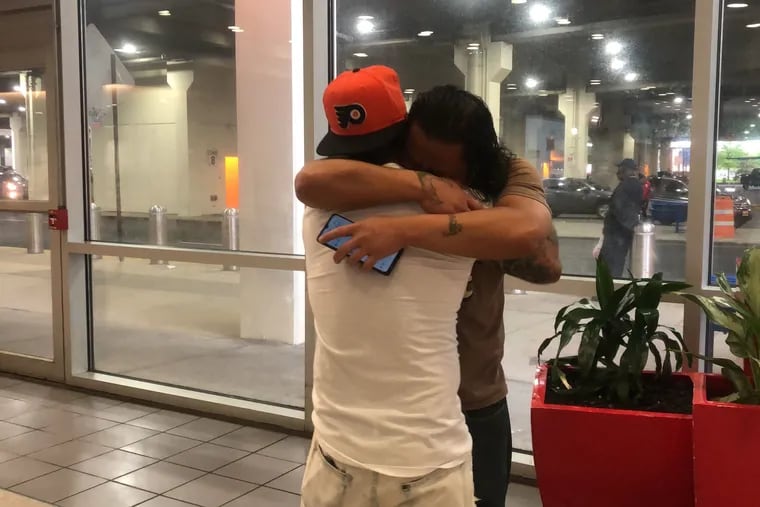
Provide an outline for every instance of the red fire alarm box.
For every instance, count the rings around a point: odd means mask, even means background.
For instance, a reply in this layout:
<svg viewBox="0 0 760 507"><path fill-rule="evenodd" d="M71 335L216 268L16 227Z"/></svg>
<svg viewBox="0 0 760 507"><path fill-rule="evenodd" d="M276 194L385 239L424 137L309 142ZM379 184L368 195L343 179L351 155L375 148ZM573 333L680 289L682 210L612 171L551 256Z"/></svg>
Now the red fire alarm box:
<svg viewBox="0 0 760 507"><path fill-rule="evenodd" d="M63 208L51 210L48 213L48 225L51 230L64 231L68 230L68 214L67 209Z"/></svg>

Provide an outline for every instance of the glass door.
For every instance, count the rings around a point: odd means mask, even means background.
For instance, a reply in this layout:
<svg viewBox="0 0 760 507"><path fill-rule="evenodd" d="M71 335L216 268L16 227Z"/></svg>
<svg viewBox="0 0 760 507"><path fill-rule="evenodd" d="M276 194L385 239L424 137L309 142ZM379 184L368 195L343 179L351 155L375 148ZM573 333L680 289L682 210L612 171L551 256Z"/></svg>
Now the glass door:
<svg viewBox="0 0 760 507"><path fill-rule="evenodd" d="M10 7L0 5L0 31L3 35L3 42L0 46L0 370L58 380L63 380L63 342L61 272L61 232L48 229L48 212L63 206L59 173L56 44L54 14L51 2L30 1L28 10L14 1Z"/></svg>

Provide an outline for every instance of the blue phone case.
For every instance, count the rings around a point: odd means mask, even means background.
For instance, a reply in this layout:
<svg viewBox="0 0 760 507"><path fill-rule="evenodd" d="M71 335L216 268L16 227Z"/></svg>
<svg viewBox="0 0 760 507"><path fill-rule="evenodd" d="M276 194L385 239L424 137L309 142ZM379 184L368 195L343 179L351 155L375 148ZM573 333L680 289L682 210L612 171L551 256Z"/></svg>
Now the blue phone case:
<svg viewBox="0 0 760 507"><path fill-rule="evenodd" d="M373 269L378 272L384 275L390 275L402 253L402 250L379 260L375 265ZM320 233L319 237L330 231L342 226L348 225L354 222L338 214L333 214L329 219ZM324 244L335 251L339 248L350 239L349 235L330 241ZM360 261L364 262L366 257Z"/></svg>

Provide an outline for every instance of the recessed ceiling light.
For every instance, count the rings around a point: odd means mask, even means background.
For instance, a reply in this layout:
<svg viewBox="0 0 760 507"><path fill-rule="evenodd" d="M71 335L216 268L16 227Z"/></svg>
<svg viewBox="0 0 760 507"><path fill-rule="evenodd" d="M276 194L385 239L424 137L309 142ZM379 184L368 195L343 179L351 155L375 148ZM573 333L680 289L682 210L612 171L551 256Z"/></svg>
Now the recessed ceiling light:
<svg viewBox="0 0 760 507"><path fill-rule="evenodd" d="M359 16L356 25L356 29L359 34L368 34L373 32L375 28L375 25L373 21L374 17L370 16Z"/></svg>
<svg viewBox="0 0 760 507"><path fill-rule="evenodd" d="M361 15L356 17L359 20L374 20L374 16L368 15Z"/></svg>
<svg viewBox="0 0 760 507"><path fill-rule="evenodd" d="M684 98L682 97L675 97L673 101L673 103L679 105L677 104L681 104L684 102Z"/></svg>
<svg viewBox="0 0 760 507"><path fill-rule="evenodd" d="M615 56L619 54L623 49L623 45L619 41L611 40L605 46L605 53L608 55Z"/></svg>
<svg viewBox="0 0 760 507"><path fill-rule="evenodd" d="M591 39L594 40L602 40L605 38L604 34L600 33L593 33L595 34L591 34Z"/></svg>
<svg viewBox="0 0 760 507"><path fill-rule="evenodd" d="M687 120L691 120L693 117L693 115L692 114L688 114L686 117Z"/></svg>
<svg viewBox="0 0 760 507"><path fill-rule="evenodd" d="M749 130L745 130L744 133L746 135L750 134L750 131Z"/></svg>
<svg viewBox="0 0 760 507"><path fill-rule="evenodd" d="M731 8L737 9L740 8L744 8L748 7L748 3L738 2L731 2L726 5L726 7Z"/></svg>
<svg viewBox="0 0 760 507"><path fill-rule="evenodd" d="M638 78L639 77L637 73L633 72L628 72L624 77L625 81L630 82L636 81Z"/></svg>
<svg viewBox="0 0 760 507"><path fill-rule="evenodd" d="M420 37L429 37L433 35L434 33L433 31L425 30L427 31L422 31L417 34Z"/></svg>
<svg viewBox="0 0 760 507"><path fill-rule="evenodd" d="M752 29L756 28L760 28L760 23L754 23L746 25L747 28L751 28Z"/></svg>
<svg viewBox="0 0 760 507"><path fill-rule="evenodd" d="M4 105L8 103L7 102L5 99L0 99L0 105Z"/></svg>
<svg viewBox="0 0 760 507"><path fill-rule="evenodd" d="M469 43L468 46L468 48L479 48L480 46L480 44L478 43Z"/></svg>
<svg viewBox="0 0 760 507"><path fill-rule="evenodd" d="M618 71L616 70L621 70L626 66L626 62L622 60L617 58L613 58L610 63L610 68L613 70Z"/></svg>
<svg viewBox="0 0 760 507"><path fill-rule="evenodd" d="M532 77L528 77L525 81L525 86L530 89L535 89L539 85L539 81L536 78Z"/></svg>
<svg viewBox="0 0 760 507"><path fill-rule="evenodd" d="M358 58L367 58L369 55L366 53L361 52L357 52L352 55Z"/></svg>
<svg viewBox="0 0 760 507"><path fill-rule="evenodd" d="M139 53L137 48L134 44L130 43L124 43L121 48L117 49L116 51L126 54L135 54Z"/></svg>
<svg viewBox="0 0 760 507"><path fill-rule="evenodd" d="M22 90L21 86L19 85L14 85L12 89L16 92L21 92Z"/></svg>
<svg viewBox="0 0 760 507"><path fill-rule="evenodd" d="M558 25L570 25L571 23L570 19L566 18L557 18L556 21Z"/></svg>
<svg viewBox="0 0 760 507"><path fill-rule="evenodd" d="M755 128L756 126L756 124L750 124L750 128Z"/></svg>
<svg viewBox="0 0 760 507"><path fill-rule="evenodd" d="M166 17L171 16L171 11L169 10L159 10L158 13L159 16L163 16Z"/></svg>
<svg viewBox="0 0 760 507"><path fill-rule="evenodd" d="M24 112L26 111L26 107L22 106L19 106L18 109L19 112Z"/></svg>
<svg viewBox="0 0 760 507"><path fill-rule="evenodd" d="M406 94L411 94L415 93L416 90L413 88L407 88L409 89L405 89L404 92Z"/></svg>
<svg viewBox="0 0 760 507"><path fill-rule="evenodd" d="M229 30L235 33L239 33L244 32L244 29L241 27L234 25L230 26L228 26L228 30Z"/></svg>
<svg viewBox="0 0 760 507"><path fill-rule="evenodd" d="M601 85L601 80L595 79L589 81L591 86L596 86Z"/></svg>
<svg viewBox="0 0 760 507"><path fill-rule="evenodd" d="M530 19L535 23L541 23L545 22L549 20L551 16L551 9L544 5L539 3L531 5L529 12Z"/></svg>

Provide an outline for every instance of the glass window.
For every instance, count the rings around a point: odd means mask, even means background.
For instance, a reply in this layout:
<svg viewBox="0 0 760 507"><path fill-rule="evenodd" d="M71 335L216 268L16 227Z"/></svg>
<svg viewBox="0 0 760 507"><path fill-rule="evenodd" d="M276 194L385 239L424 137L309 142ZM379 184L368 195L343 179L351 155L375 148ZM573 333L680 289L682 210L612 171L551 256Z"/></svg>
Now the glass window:
<svg viewBox="0 0 760 507"><path fill-rule="evenodd" d="M756 88L760 76L742 53L760 42L760 7L751 3L736 3L735 7L725 6L723 18L719 113L715 168L715 196L713 203L712 282L719 273L725 273L731 281L735 277L737 264L746 248L760 244L760 223L754 208L760 201L760 94Z"/></svg>
<svg viewBox="0 0 760 507"><path fill-rule="evenodd" d="M603 219L609 209L610 193L618 184L616 163L632 158L638 166L632 177L662 176L686 180L690 170L690 136L694 1L688 0L599 3L476 2L420 0L402 3L337 0L336 69L341 70L374 64L387 64L398 71L410 105L418 93L436 85L450 83L461 86L484 98L494 114L496 127L507 147L534 165L541 178L576 178L594 184L593 191L550 200L560 241L565 274L590 276L594 273L593 249L602 233ZM671 279L684 279L685 236L680 225L686 220L688 201L674 202L654 198L641 211L657 224L656 269ZM630 253L617 248L617 258Z"/></svg>
<svg viewBox="0 0 760 507"><path fill-rule="evenodd" d="M166 245L173 247L295 253L302 251L297 217L301 214L293 193L293 172L304 164L302 54L301 44L290 44L296 35L301 36L300 13L290 11L292 2L86 0L86 87L89 159L89 196L101 219L90 239L111 242ZM231 243L224 235L226 209L238 210L239 240ZM163 236L156 236L150 222L161 219Z"/></svg>
<svg viewBox="0 0 760 507"><path fill-rule="evenodd" d="M223 271L221 266L182 263L157 265L142 259L105 258L93 260L93 365L95 371L296 408L304 408L304 353L302 316L300 327L292 326L294 307L284 294L280 300L276 294L246 287L246 276L256 277L260 287L264 284L286 283L294 277L303 279L302 273L247 270L247 275L236 271ZM257 308L266 308L267 319L263 319Z"/></svg>

